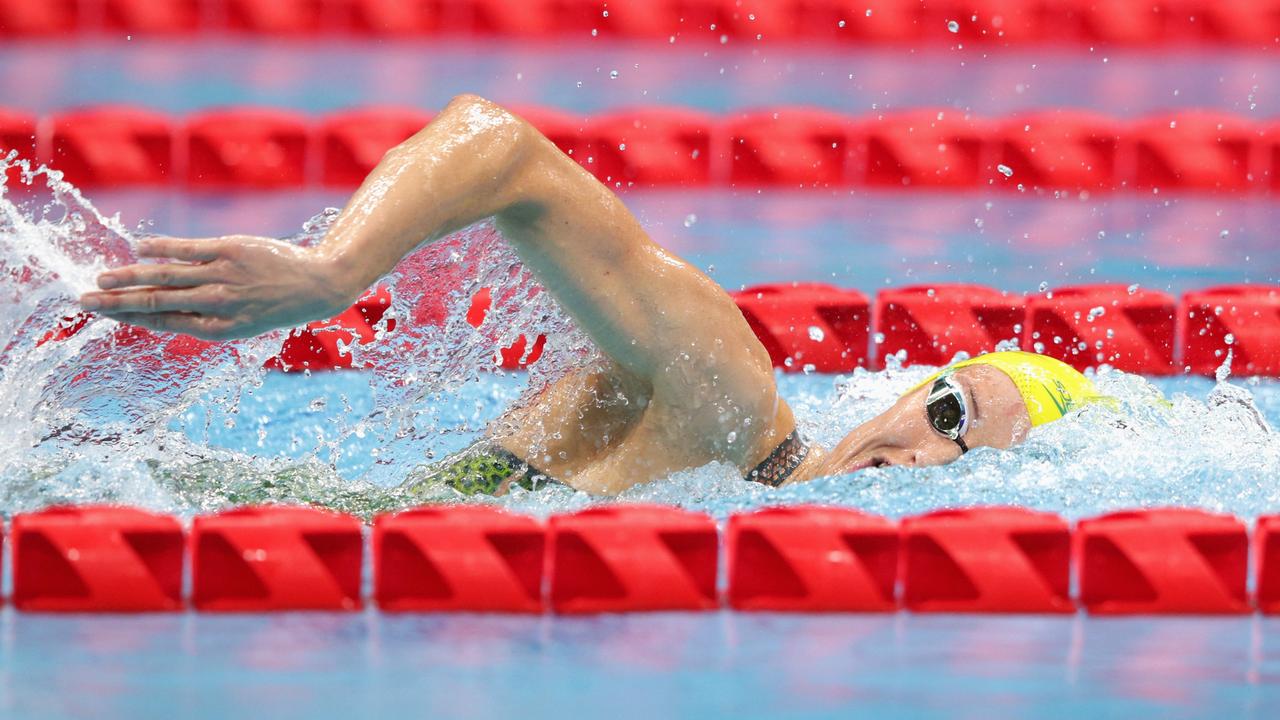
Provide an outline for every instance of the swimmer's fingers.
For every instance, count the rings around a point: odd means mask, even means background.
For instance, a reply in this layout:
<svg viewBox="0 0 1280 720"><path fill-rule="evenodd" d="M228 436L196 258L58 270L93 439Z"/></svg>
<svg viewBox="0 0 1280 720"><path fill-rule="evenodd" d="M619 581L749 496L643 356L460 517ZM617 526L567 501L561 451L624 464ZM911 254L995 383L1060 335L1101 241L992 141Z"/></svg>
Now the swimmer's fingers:
<svg viewBox="0 0 1280 720"><path fill-rule="evenodd" d="M220 315L230 305L227 287L220 285L207 285L196 288L180 289L146 288L142 289L87 293L80 298L83 309L87 311L98 311L114 318L122 314L141 313L149 314L179 312L194 312Z"/></svg>
<svg viewBox="0 0 1280 720"><path fill-rule="evenodd" d="M216 279L213 266L202 264L166 263L164 264L146 264L132 265L113 269L100 274L97 279L99 287L104 290L143 286L170 287L192 287L210 283Z"/></svg>
<svg viewBox="0 0 1280 720"><path fill-rule="evenodd" d="M223 238L203 239L186 239L166 237L144 238L138 243L137 251L140 258L159 258L195 262L209 262L222 256L228 243Z"/></svg>
<svg viewBox="0 0 1280 720"><path fill-rule="evenodd" d="M122 323L139 326L156 331L190 335L204 340L219 341L234 339L239 336L234 332L235 326L233 320L194 314L173 312L152 314L142 313L122 313L111 317Z"/></svg>

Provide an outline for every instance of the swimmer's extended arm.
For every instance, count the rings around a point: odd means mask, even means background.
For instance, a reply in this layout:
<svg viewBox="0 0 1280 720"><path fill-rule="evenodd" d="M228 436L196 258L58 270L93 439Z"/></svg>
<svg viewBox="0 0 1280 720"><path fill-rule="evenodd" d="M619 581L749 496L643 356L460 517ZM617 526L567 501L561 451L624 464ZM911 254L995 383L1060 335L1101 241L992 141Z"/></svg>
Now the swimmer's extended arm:
<svg viewBox="0 0 1280 720"><path fill-rule="evenodd" d="M652 242L620 199L524 121L484 99L464 95L454 100L428 127L388 153L347 204L323 243L309 250L262 238L148 241L141 249L144 255L185 260L196 264L136 265L104 273L101 284L112 292L87 294L84 306L144 326L218 339L247 336L336 314L416 247L491 216L529 268L602 349L623 369L653 383L655 397L667 389L676 403L728 402L723 415L772 420L776 397L769 358L726 293L702 273Z"/></svg>

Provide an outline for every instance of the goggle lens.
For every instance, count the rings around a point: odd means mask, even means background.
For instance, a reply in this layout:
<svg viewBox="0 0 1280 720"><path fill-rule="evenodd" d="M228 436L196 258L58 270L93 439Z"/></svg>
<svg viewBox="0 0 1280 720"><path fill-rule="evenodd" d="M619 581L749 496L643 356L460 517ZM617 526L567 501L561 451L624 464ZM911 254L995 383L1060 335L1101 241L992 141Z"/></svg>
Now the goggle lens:
<svg viewBox="0 0 1280 720"><path fill-rule="evenodd" d="M945 437L954 440L961 436L966 418L966 409L960 390L946 377L937 379L932 387L926 403L927 416L933 428Z"/></svg>

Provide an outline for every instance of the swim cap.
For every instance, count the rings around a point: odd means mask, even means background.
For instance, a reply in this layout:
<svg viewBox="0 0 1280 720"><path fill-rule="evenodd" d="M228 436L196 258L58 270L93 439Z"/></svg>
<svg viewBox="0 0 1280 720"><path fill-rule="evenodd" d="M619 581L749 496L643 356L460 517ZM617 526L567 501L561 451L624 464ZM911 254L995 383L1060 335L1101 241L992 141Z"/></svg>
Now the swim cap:
<svg viewBox="0 0 1280 720"><path fill-rule="evenodd" d="M1061 361L1047 356L1018 351L1002 351L987 354L952 364L927 379L913 390L933 382L943 373L977 365L988 365L999 369L1013 381L1023 400L1033 426L1038 426L1063 417L1066 413L1085 404L1099 400L1101 396L1092 382L1082 374Z"/></svg>

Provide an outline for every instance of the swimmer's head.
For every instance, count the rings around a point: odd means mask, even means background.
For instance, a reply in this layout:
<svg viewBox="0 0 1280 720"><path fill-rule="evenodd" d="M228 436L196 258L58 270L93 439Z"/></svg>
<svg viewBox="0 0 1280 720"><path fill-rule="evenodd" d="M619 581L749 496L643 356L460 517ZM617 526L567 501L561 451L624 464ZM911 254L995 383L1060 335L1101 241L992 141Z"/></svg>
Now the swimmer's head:
<svg viewBox="0 0 1280 720"><path fill-rule="evenodd" d="M988 354L949 365L903 395L892 408L855 429L839 443L824 460L823 475L843 474L869 467L889 465L925 466L943 464L956 460L969 449L981 446L1007 448L1024 439L1031 428L1059 419L1073 409L1100 397L1091 381L1068 365L1049 357L1022 352L1011 351Z"/></svg>

